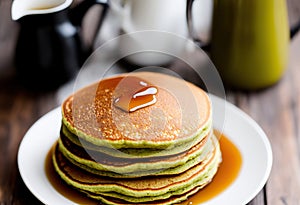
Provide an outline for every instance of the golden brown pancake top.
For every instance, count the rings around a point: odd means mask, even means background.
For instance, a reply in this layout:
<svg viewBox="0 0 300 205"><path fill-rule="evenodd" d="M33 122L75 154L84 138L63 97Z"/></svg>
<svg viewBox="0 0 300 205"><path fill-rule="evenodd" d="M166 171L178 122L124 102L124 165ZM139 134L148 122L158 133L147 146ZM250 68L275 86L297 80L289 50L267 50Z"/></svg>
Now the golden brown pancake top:
<svg viewBox="0 0 300 205"><path fill-rule="evenodd" d="M163 74L148 72L140 72L123 75L101 80L100 82L93 84L78 91L65 100L62 106L63 118L71 127L78 131L96 139L112 141L120 141L120 143L128 141L150 142L166 142L193 136L204 128L211 119L212 114L210 101L208 95L201 89L192 84L178 78ZM157 87L158 91L155 95L157 100L154 104L132 112L126 112L113 105L117 96L115 92L122 86L126 86L125 81L128 75L135 76L148 82Z"/></svg>

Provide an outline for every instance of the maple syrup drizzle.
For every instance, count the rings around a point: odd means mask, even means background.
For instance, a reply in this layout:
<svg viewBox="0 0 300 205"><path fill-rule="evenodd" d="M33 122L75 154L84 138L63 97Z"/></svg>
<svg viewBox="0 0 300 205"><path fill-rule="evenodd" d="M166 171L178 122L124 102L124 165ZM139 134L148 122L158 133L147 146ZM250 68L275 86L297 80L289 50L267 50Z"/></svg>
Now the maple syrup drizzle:
<svg viewBox="0 0 300 205"><path fill-rule="evenodd" d="M133 112L139 109L155 104L157 100L155 95L157 94L158 90L156 87L141 79L137 77L129 76L123 79L117 87L115 92L115 96L117 96L114 100L114 106L115 106L122 110L126 112Z"/></svg>
<svg viewBox="0 0 300 205"><path fill-rule="evenodd" d="M237 177L240 171L242 163L242 157L240 152L236 146L223 134L216 130L213 131L219 140L221 150L222 154L222 161L219 167L217 172L212 181L206 186L194 195L184 202L180 203L180 205L195 205L200 204L211 199L219 194L232 184Z"/></svg>
<svg viewBox="0 0 300 205"><path fill-rule="evenodd" d="M92 205L97 205L102 204L94 200L87 197L83 194L73 188L69 186L65 183L64 182L56 172L54 166L52 162L52 154L55 150L55 147L56 143L55 143L48 153L45 162L45 169L46 175L51 184L55 189L58 192L65 197L77 204Z"/></svg>
<svg viewBox="0 0 300 205"><path fill-rule="evenodd" d="M200 204L211 199L219 194L232 184L237 177L239 173L242 163L242 157L240 152L238 149L225 135L221 134L217 131L214 132L219 139L222 155L222 161L216 174L211 182L206 186L187 200L179 204L182 205L195 205ZM48 179L54 188L61 194L70 200L78 204L93 205L102 204L95 200L91 199L74 189L65 184L55 171L52 162L52 153L54 150L53 146L46 158L45 165L45 169L46 175Z"/></svg>

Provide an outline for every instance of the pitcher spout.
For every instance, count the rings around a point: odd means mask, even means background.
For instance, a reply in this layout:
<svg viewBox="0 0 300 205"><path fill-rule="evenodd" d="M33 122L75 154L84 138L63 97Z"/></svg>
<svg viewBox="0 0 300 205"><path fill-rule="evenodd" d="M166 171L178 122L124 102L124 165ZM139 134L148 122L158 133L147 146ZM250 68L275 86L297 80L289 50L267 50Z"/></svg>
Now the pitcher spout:
<svg viewBox="0 0 300 205"><path fill-rule="evenodd" d="M12 4L11 12L12 18L13 20L17 20L23 17L23 16L35 14L45 14L60 11L70 6L73 1L74 0L14 0Z"/></svg>

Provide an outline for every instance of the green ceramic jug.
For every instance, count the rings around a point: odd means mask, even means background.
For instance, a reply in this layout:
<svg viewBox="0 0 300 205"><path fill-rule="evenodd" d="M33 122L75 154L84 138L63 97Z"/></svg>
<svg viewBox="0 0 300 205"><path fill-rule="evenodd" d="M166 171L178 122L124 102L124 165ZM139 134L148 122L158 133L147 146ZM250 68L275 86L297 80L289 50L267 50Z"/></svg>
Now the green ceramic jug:
<svg viewBox="0 0 300 205"><path fill-rule="evenodd" d="M289 33L286 0L214 0L210 50L209 51L212 60L219 72L225 84L230 87L249 90L261 89L276 83L282 76L287 66L289 46ZM188 0L188 12L194 0Z"/></svg>

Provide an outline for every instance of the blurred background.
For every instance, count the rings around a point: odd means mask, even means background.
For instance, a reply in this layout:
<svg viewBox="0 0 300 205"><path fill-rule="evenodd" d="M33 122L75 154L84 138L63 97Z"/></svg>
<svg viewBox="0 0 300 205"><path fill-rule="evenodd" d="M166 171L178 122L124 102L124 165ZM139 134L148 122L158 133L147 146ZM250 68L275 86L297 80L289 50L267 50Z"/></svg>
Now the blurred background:
<svg viewBox="0 0 300 205"><path fill-rule="evenodd" d="M239 52L238 47L233 47L232 53L239 57L257 57L259 65L267 59L277 61L283 72L273 73L272 67L263 66L269 71L256 76L275 76L275 80L265 85L256 86L255 82L245 87L240 84L235 88L226 90L226 99L240 108L248 114L262 126L270 140L273 149L274 161L271 176L265 188L252 200L251 205L280 205L285 204L298 205L300 200L299 194L300 190L300 121L300 83L300 33L296 34L292 40L288 42L289 36L287 27L291 28L298 24L300 19L300 0L286 0L287 6L287 10L281 5L285 0L265 0L237 1L241 4L236 4L236 0L213 0L217 2L227 2L231 9L236 8L242 18L233 18L229 15L234 12L226 13L224 8L219 11L225 16L224 23L219 23L220 26L232 26L231 22L226 24L226 18L232 18L237 25L242 25L235 35L228 35L234 30L228 29L226 33L218 32L214 33L232 36L243 33L242 38L246 38L249 45L243 48L243 52ZM24 87L17 78L15 61L17 42L20 33L21 25L17 22L12 20L11 13L12 0L0 0L0 151L0 204L40 204L25 186L18 172L16 160L18 147L24 135L32 124L47 112L60 105L61 101L72 91L73 85L66 82L51 90L36 92ZM213 46L207 46L206 43L211 37L209 33L211 28L212 0L196 0L194 5L205 18L194 19L193 37L196 42L211 49L208 53L220 57L215 59L220 70L224 66L235 67L236 70L224 70L226 79L226 73L238 74L243 77L251 76L242 72L243 66L238 66L240 62L248 66L252 62L251 58L243 61L243 58L235 59L226 51L232 49L226 44L232 40L239 42L239 38L226 38L221 41L222 46L217 49ZM117 5L112 5L113 10L109 10L99 32L97 26L98 21L102 14L103 8L98 6L92 7L84 18L81 31L84 46L95 48L119 35L127 32L126 27L120 32L120 22L123 18L116 18ZM277 30L274 35L257 29L254 36L259 39L264 36L263 40L251 39L246 37L251 31L250 27L252 23L246 21L258 13L272 18L276 16L275 24L263 24L264 21L255 20L261 25ZM262 52L266 57L257 54L261 49L255 50L255 42L268 42L277 38L284 40L274 41L275 44L269 43L263 48L267 51ZM243 83L247 81L237 76L228 81ZM277 58L272 55L277 48L282 54ZM261 3L265 7L255 8L253 1ZM70 7L75 8L81 1L75 0ZM173 68L179 72L183 65L179 64ZM137 11L136 16L152 15L146 12L141 14ZM218 42L218 36L212 35L212 40ZM199 2L205 2L207 8L201 7ZM240 55L244 52L252 52L252 55ZM244 13L248 19L241 22ZM265 70L254 66L257 72ZM287 25L285 25L285 12L287 12ZM243 8L238 6L250 1ZM136 25L143 26L137 20ZM270 6L275 2L277 7ZM181 10L185 14L185 6ZM260 18L265 21L269 18ZM180 20L185 20L184 15ZM269 40L268 35L273 36ZM282 57L282 64L279 62ZM181 22L176 22L177 26Z"/></svg>
<svg viewBox="0 0 300 205"><path fill-rule="evenodd" d="M20 27L19 23L11 19L11 7L12 1L8 0L1 0L0 3L0 79L6 78L6 76L11 76L15 75L16 71L14 59L16 55L16 48L17 40L19 35ZM98 31L97 24L103 10L103 8L95 6L90 9L84 19L81 33L83 34L83 41L86 46L96 48L103 43L121 34L115 29L119 29L120 20L120 16L117 17L116 13L115 2L121 2L116 0L111 3L112 5L104 21L100 30ZM193 13L197 13L198 17L193 19L194 27L196 27L196 36L201 36L201 40L208 41L211 37L210 32L211 28L212 8L213 1L208 0L198 1L196 0L193 6L199 10ZM297 0L287 0L288 22L290 29L298 23L299 23L300 15L300 2ZM223 59L216 60L217 67L223 67L218 64L224 64ZM76 0L72 3L71 7L74 7L82 1ZM244 12L241 8L236 7L240 12ZM177 33L180 35L188 36L187 34ZM218 48L219 52L224 52L224 50ZM214 41L218 41L218 37L215 37ZM223 18L224 25L228 26ZM94 34L97 35L94 42ZM182 26L179 22L177 26ZM268 6L267 2L264 6ZM136 14L137 18L140 14ZM281 29L284 30L284 25ZM212 51L217 55L217 52ZM185 9L181 9L185 12ZM220 45L219 48L223 48ZM198 3L203 2L205 3Z"/></svg>
<svg viewBox="0 0 300 205"><path fill-rule="evenodd" d="M11 19L11 8L12 0L1 0L0 4L0 77L7 75L15 75L16 69L14 60L16 53L16 46L21 24ZM117 4L113 2L111 8L107 14L100 30L98 31L97 24L103 10L103 8L95 6L90 9L85 16L83 22L82 31L84 44L88 47L96 48L100 45L109 40L121 34L115 29L119 29L120 19L124 18L124 16L117 16L116 11L117 10L113 4ZM199 10L193 13L197 13L198 17L193 19L193 23L195 28L194 30L198 33L194 36L199 36L199 39L203 40L204 44L211 39L212 9L213 1L208 0L198 1L196 0L193 6ZM288 22L288 26L291 28L300 21L300 2L297 0L287 0ZM217 49L219 53L224 53L229 45L225 45L223 39ZM224 63L224 59L217 58L219 59L214 59L217 67L222 67ZM226 24L226 18L220 18L224 23L224 27L230 30L229 23ZM82 1L79 0L75 0L70 7L74 7ZM221 28L214 33L220 33L223 28L220 23L216 27ZM226 33L231 33L228 35L235 35L233 33L225 31L223 35L225 40L227 38ZM250 4L249 15L249 20L251 17L252 9ZM245 13L246 10L235 7L241 12ZM215 37L214 42L221 41L219 37ZM237 72L233 68L233 71L226 71L229 75L233 75L229 72ZM237 61L233 60L234 62L230 65L232 68ZM188 37L188 34L177 33L181 35ZM216 55L223 55L211 50ZM257 47L256 50L260 50L264 47ZM135 19L140 18L137 13ZM244 18L241 16L237 16L238 19ZM228 15L226 14L220 14L219 16L224 15ZM115 0L114 2L119 2L121 1ZM182 25L179 22L178 27ZM268 6L267 2L264 6ZM94 38L94 34L96 34L96 38ZM277 75L281 76L281 72ZM282 52L285 53L284 48ZM240 50L234 52L240 52ZM226 57L225 61L228 61Z"/></svg>

